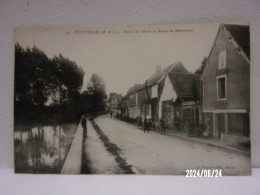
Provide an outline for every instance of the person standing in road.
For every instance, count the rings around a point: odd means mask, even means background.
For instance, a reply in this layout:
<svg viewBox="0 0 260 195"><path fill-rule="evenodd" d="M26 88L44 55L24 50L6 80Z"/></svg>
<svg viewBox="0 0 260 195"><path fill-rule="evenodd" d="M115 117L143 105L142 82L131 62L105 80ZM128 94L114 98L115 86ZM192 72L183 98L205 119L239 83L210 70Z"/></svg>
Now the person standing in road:
<svg viewBox="0 0 260 195"><path fill-rule="evenodd" d="M142 117L140 115L137 119L138 126L138 130L140 128L142 128Z"/></svg>
<svg viewBox="0 0 260 195"><path fill-rule="evenodd" d="M160 129L162 134L165 134L166 130L165 132L165 124L163 118L161 118L159 122L160 124Z"/></svg>
<svg viewBox="0 0 260 195"><path fill-rule="evenodd" d="M83 134L84 138L87 137L87 122L85 117L83 117L81 121L81 123L83 130Z"/></svg>
<svg viewBox="0 0 260 195"><path fill-rule="evenodd" d="M148 126L148 122L146 116L144 119L144 125L143 123L144 128L143 126L144 132L145 134L147 130L149 134Z"/></svg>

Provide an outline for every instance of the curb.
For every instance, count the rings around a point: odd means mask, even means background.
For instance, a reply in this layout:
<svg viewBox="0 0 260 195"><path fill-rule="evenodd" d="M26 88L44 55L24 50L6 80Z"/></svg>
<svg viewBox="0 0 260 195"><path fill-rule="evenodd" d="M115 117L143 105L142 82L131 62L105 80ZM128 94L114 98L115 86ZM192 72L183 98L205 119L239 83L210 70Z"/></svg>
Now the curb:
<svg viewBox="0 0 260 195"><path fill-rule="evenodd" d="M169 134L165 134L171 136L172 136L183 139L188 140L190 141L199 143L213 147L219 148L235 152L241 154L248 156L250 156L250 152L245 151L241 150L231 147L223 145L217 144L211 142L205 141L194 139L187 137L179 135L168 133Z"/></svg>
<svg viewBox="0 0 260 195"><path fill-rule="evenodd" d="M217 144L211 142L199 140L184 136L171 133L167 132L167 128L166 130L166 135L172 136L183 139L198 143L206 145L213 147L219 148L235 152L239 154L246 155L244 156L249 156L249 157L251 156L250 152L244 151L245 150L240 150L235 148L223 145ZM120 121L128 123L133 125L135 124L119 119L118 117L117 120L121 120Z"/></svg>
<svg viewBox="0 0 260 195"><path fill-rule="evenodd" d="M71 144L70 150L69 150L63 165L61 172L61 174L81 174L81 166L82 154L83 136L83 130L80 125L81 123L81 119L75 133L73 140ZM78 152L75 152L76 151Z"/></svg>

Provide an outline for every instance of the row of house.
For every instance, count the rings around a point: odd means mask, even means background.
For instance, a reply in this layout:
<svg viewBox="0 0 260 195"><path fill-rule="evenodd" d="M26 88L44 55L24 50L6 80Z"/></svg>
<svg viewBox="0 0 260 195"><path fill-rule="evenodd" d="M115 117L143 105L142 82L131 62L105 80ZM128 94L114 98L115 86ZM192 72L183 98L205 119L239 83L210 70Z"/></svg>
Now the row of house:
<svg viewBox="0 0 260 195"><path fill-rule="evenodd" d="M201 69L193 74L189 72L181 62L177 62L162 69L158 65L155 73L145 80L144 84L137 84L130 88L120 103L121 111L121 115L128 118L135 119L139 116L149 118L153 121L159 121L162 117L168 130L176 128L177 121L181 130L186 131L189 125L199 126L204 124L210 132L213 137L217 137L230 142L245 142L249 141L249 120L250 66L250 59L249 26L243 25L235 25L221 24L208 57L203 61Z"/></svg>
<svg viewBox="0 0 260 195"><path fill-rule="evenodd" d="M106 101L106 109L114 113L121 113L120 105L119 105L122 100L122 95L120 94L114 93L110 93L108 99Z"/></svg>

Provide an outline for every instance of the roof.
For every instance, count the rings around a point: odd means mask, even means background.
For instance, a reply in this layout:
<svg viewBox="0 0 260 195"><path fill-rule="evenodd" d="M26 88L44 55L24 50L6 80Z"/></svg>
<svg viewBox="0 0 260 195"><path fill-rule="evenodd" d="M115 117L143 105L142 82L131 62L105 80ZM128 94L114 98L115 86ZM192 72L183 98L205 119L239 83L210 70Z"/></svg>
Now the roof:
<svg viewBox="0 0 260 195"><path fill-rule="evenodd" d="M187 73L177 73L173 72L175 73L169 73L168 75L175 90L178 96L178 97L185 98L193 97L192 90L192 84L195 80L196 81L198 82L199 78L199 75L195 74Z"/></svg>
<svg viewBox="0 0 260 195"><path fill-rule="evenodd" d="M167 73L172 72L179 72L188 73L188 71L183 65L181 62L178 61L174 63L170 65L169 65L164 68L159 72L157 72L152 75L147 79L145 83L141 84L136 84L129 89L127 93L127 96L132 94L143 89L147 87L150 87L157 84ZM146 87L146 83L147 81L147 85Z"/></svg>
<svg viewBox="0 0 260 195"><path fill-rule="evenodd" d="M178 61L173 64L167 66L159 72L154 73L154 74L147 79L147 85L148 87L157 84L160 79L161 81L161 78L165 76L168 72L188 72L186 68L185 68L181 62Z"/></svg>
<svg viewBox="0 0 260 195"><path fill-rule="evenodd" d="M145 82L138 90L144 89L146 87L151 87L152 86L158 84L159 81L163 78L164 78L167 73L172 72L183 72L188 73L188 71L183 65L181 62L178 61L173 64L169 65L164 68L159 72L157 72L150 76ZM147 82L147 86L146 86L146 82Z"/></svg>
<svg viewBox="0 0 260 195"><path fill-rule="evenodd" d="M250 32L249 25L243 25L227 24L223 24L237 42L239 45L243 50L246 54L249 59L250 59Z"/></svg>
<svg viewBox="0 0 260 195"><path fill-rule="evenodd" d="M223 29L227 29L225 30L228 35L229 33L231 37L232 39L232 36L236 43L237 41L238 46L240 46L242 50L245 55L243 55L249 62L250 58L250 32L249 25L245 25L229 24L221 24L219 28L216 36L208 56L208 59L210 59L211 55L212 54L219 36ZM203 70L202 74L204 74L208 65L208 63L206 63L206 65Z"/></svg>
<svg viewBox="0 0 260 195"><path fill-rule="evenodd" d="M143 85L141 84L134 84L133 86L128 89L127 94L128 95L130 95L134 93L143 87Z"/></svg>

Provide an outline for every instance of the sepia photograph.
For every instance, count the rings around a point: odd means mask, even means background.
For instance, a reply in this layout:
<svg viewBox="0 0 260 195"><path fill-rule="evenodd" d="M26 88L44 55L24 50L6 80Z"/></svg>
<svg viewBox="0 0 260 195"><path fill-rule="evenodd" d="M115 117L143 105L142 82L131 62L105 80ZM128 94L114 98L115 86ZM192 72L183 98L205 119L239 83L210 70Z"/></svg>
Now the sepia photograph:
<svg viewBox="0 0 260 195"><path fill-rule="evenodd" d="M251 175L250 102L250 24L223 24L213 23L208 24L131 25L127 26L45 26L19 27L14 30L15 42L14 122L14 153L15 173L60 174L80 174L123 175L127 174L148 175L183 175L187 177L198 177L203 176L220 177L224 175Z"/></svg>

